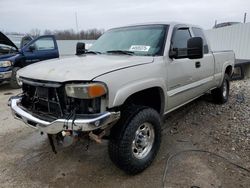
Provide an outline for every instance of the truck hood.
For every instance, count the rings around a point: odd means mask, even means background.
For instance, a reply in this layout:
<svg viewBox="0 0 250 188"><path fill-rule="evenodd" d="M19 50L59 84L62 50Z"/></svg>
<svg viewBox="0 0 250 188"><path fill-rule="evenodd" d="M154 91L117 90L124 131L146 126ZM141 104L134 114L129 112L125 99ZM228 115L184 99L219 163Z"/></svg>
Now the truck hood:
<svg viewBox="0 0 250 188"><path fill-rule="evenodd" d="M2 44L14 47L17 51L18 49L18 47L5 35L1 32L0 33L0 44Z"/></svg>
<svg viewBox="0 0 250 188"><path fill-rule="evenodd" d="M57 82L76 81L89 81L101 75L115 71L121 69L140 65L148 63L152 63L154 59L153 57L145 56L140 56L118 55L86 55L84 56L76 56L65 58L40 62L26 67L18 71L18 76L26 78L40 80Z"/></svg>

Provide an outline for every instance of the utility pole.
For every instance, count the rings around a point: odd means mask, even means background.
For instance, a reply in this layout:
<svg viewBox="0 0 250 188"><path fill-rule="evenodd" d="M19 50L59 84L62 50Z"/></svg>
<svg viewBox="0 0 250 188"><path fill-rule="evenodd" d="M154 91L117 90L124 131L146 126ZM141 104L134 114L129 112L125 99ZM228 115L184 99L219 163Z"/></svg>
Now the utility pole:
<svg viewBox="0 0 250 188"><path fill-rule="evenodd" d="M79 41L79 32L78 25L77 12L75 12L75 18L76 26L77 38Z"/></svg>
<svg viewBox="0 0 250 188"><path fill-rule="evenodd" d="M246 23L247 13L244 13L244 19L243 23Z"/></svg>
<svg viewBox="0 0 250 188"><path fill-rule="evenodd" d="M215 24L214 26L215 28L217 24L217 20L215 20Z"/></svg>

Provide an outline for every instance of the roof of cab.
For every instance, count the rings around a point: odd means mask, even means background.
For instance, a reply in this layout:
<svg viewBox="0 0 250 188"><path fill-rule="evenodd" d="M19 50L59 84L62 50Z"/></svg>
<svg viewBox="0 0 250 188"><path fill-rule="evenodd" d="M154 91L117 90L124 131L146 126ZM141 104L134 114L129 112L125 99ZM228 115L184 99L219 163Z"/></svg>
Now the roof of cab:
<svg viewBox="0 0 250 188"><path fill-rule="evenodd" d="M152 22L138 23L132 24L121 26L115 27L110 29L115 29L129 27L138 26L153 25L168 25L172 27L176 26L177 25L181 25L189 27L196 27L201 28L200 26L186 23L178 22L167 22L161 21L163 22Z"/></svg>

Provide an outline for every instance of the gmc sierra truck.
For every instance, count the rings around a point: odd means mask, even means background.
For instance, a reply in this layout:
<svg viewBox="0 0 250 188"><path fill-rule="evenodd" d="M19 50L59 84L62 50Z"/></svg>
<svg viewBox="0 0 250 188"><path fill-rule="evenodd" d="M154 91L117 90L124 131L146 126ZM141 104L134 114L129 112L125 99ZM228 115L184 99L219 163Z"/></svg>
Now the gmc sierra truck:
<svg viewBox="0 0 250 188"><path fill-rule="evenodd" d="M229 82L233 72L235 59L233 51L212 52L201 27L180 23L153 23L149 24L141 24L111 29L101 36L88 51L84 50L84 44L79 44L77 50L77 56L46 61L46 63L37 63L26 67L18 71L17 76L22 84L22 93L9 99L9 104L15 118L21 120L30 127L47 134L54 153L57 144L68 145L75 141L77 137L86 137L101 143L103 136L109 139L108 149L111 160L121 169L129 174L137 174L147 168L155 158L161 144L161 120L164 115L207 93L211 93L215 102L221 104L227 102L229 95Z"/></svg>

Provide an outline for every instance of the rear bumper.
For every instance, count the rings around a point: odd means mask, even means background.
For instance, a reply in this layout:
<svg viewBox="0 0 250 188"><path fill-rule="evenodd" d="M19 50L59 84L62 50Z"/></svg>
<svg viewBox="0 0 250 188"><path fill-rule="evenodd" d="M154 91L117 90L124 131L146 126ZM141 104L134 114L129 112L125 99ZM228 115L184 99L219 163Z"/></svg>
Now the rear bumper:
<svg viewBox="0 0 250 188"><path fill-rule="evenodd" d="M50 134L56 134L64 130L73 130L71 129L78 131L90 131L102 128L105 128L107 125L116 121L120 118L120 112L106 112L99 114L93 114L89 115L81 116L81 118L71 119L58 119L54 121L51 122L45 121L36 117L35 117L29 113L23 108L19 105L22 99L22 97L13 97L9 99L9 104L11 108L13 116L17 119L21 120L22 121L27 125L32 128L37 129L43 132Z"/></svg>
<svg viewBox="0 0 250 188"><path fill-rule="evenodd" d="M10 80L9 79L11 78L12 72L13 71L8 71L4 72L0 72L0 81Z"/></svg>

